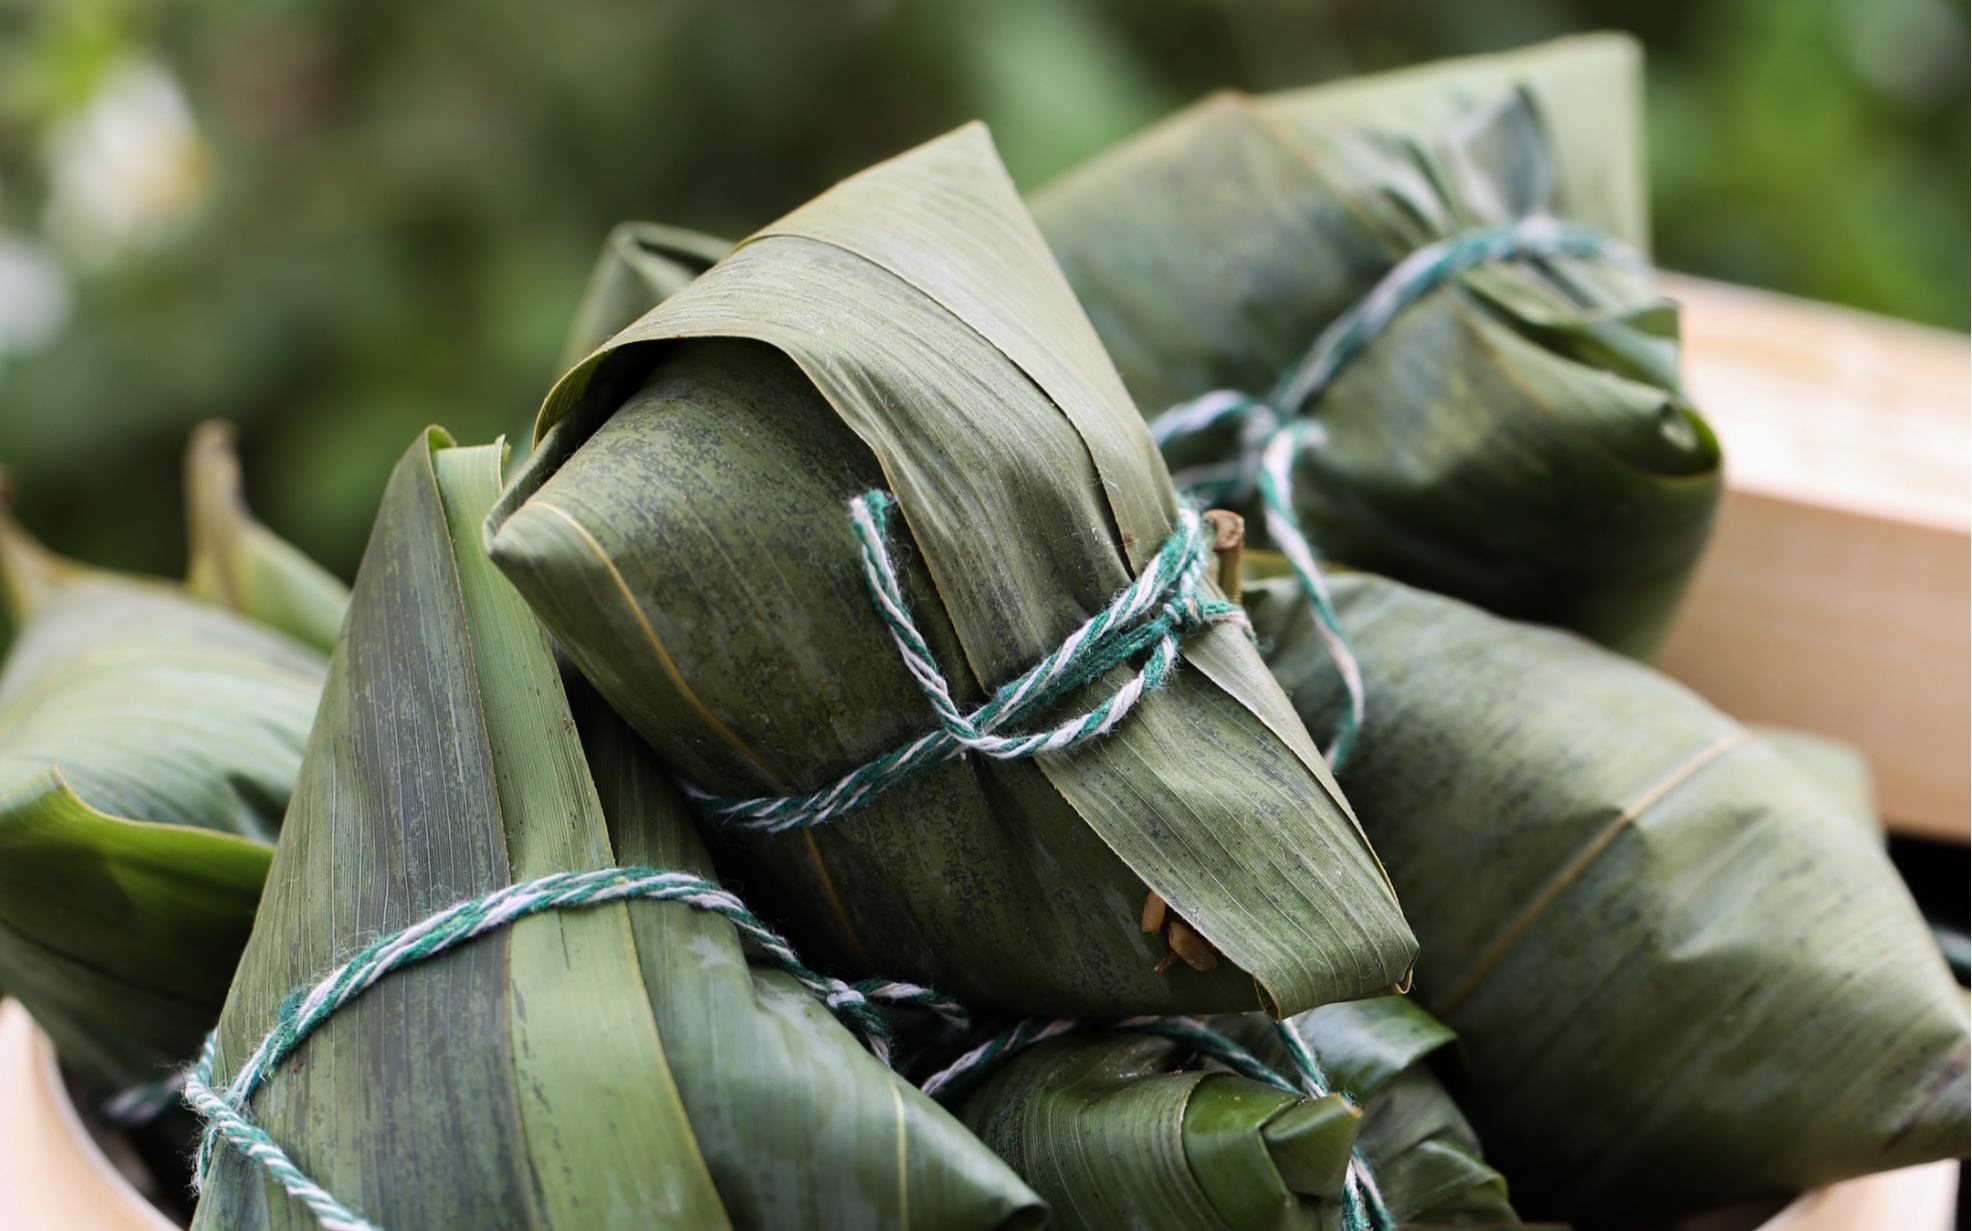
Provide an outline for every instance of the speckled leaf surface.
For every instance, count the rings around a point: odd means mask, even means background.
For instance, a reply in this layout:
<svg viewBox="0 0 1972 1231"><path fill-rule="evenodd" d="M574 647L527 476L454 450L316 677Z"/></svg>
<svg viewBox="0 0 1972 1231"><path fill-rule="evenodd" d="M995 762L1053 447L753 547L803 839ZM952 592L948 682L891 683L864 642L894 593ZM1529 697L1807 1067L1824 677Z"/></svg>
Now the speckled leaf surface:
<svg viewBox="0 0 1972 1231"><path fill-rule="evenodd" d="M730 922L680 905L637 903L629 907L649 1000L674 1066L678 1088L716 1185L736 1228L799 1227L825 1231L932 1228L966 1231L1039 1227L1045 1215L1039 1200L999 1159L946 1112L878 1061L805 989L782 971L750 966ZM715 873L682 800L642 741L597 697L577 698L577 715L620 861L711 875Z"/></svg>
<svg viewBox="0 0 1972 1231"><path fill-rule="evenodd" d="M1670 680L1565 633L1502 621L1459 603L1365 574L1332 577L1340 619L1368 679L1368 718L1344 782L1398 884L1423 944L1414 996L1460 1034L1472 1075L1463 1104L1525 1212L1614 1227L1964 1153L1968 1134L1966 1003L1877 838L1777 752ZM1311 724L1330 722L1341 692L1292 581L1250 582L1246 597L1278 675Z"/></svg>
<svg viewBox="0 0 1972 1231"><path fill-rule="evenodd" d="M477 524L498 488L500 449L452 450L436 432L416 442L392 475L358 580L257 923L221 1024L220 1074L223 1079L268 1029L283 998L362 944L463 898L552 871L609 866L613 853L545 635L478 549ZM319 1183L389 1229L722 1227L727 1222L683 1111L646 995L624 906L534 917L384 981L331 1020L265 1087L251 1110ZM312 1219L240 1155L224 1152L196 1216L199 1228L311 1227Z"/></svg>
<svg viewBox="0 0 1972 1231"><path fill-rule="evenodd" d="M29 1008L86 1085L105 1090L152 1080L189 1058L215 1019L252 921L272 842L293 784L326 669L320 654L266 626L196 599L171 583L99 572L50 556L0 513L0 571L18 630L0 677L0 981Z"/></svg>
<svg viewBox="0 0 1972 1231"><path fill-rule="evenodd" d="M870 604L846 518L847 499L879 485L899 496L905 594L965 705L1042 656L1129 580L1131 566L1168 533L1172 498L1159 460L979 129L973 127L864 173L752 239L566 376L543 409L536 454L488 523L491 553L596 686L678 773L728 795L816 789L933 722ZM1305 733L1239 632L1221 627L1186 642L1187 667L1103 740L1021 764L948 763L826 827L747 844L798 924L797 935L849 966L930 982L967 999L1034 1011L1121 1012L1267 1007L1282 1011L1378 992L1404 979L1411 946L1394 898ZM1164 946L1136 928L1149 885L1230 958L1213 973L1152 974Z"/></svg>
<svg viewBox="0 0 1972 1231"><path fill-rule="evenodd" d="M1623 36L1598 37L1264 98L1221 93L1072 171L1034 196L1035 217L1145 415L1216 388L1266 395L1331 323L1412 250L1459 231L1553 211L1641 246L1643 228L1638 51ZM1679 389L1677 310L1641 278L1596 259L1485 265L1426 295L1348 365L1308 412L1323 428L1296 464L1296 504L1315 543L1332 557L1464 598L1504 614L1572 627L1625 652L1646 657L1660 640L1712 524L1721 482L1717 442ZM1174 451L1173 466L1203 460Z"/></svg>

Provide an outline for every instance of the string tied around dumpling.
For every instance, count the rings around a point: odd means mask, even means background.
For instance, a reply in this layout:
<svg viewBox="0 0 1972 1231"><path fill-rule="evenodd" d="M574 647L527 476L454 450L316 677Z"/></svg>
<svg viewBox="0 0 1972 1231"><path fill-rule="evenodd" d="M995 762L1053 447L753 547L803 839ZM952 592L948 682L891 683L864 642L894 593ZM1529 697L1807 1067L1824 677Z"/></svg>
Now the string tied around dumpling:
<svg viewBox="0 0 1972 1231"><path fill-rule="evenodd" d="M1116 1019L1026 1017L986 1039L925 1080L920 1087L925 1094L947 1104L976 1088L980 1082L1024 1051L1040 1043L1081 1030L1098 1029L1153 1035L1180 1043L1201 1059L1218 1063L1240 1076L1310 1099L1326 1098L1334 1089L1316 1053L1289 1023L1273 1023L1272 1028L1295 1075L1289 1078L1236 1041L1197 1018L1185 1016L1138 1016ZM1360 1149L1353 1149L1340 1201L1343 1231L1397 1231L1398 1226Z"/></svg>
<svg viewBox="0 0 1972 1231"><path fill-rule="evenodd" d="M636 900L675 902L727 918L750 949L793 977L887 1064L891 1033L876 1006L881 1003L924 1008L962 1027L969 1019L956 1003L920 985L871 979L853 985L809 968L785 940L755 917L735 894L693 873L633 866L551 874L464 901L376 940L311 985L294 991L280 1006L273 1026L223 1089L214 1086L219 1032L208 1034L198 1058L181 1075L184 1102L205 1121L194 1172L194 1184L203 1190L220 1145L229 1145L254 1162L311 1212L324 1231L380 1231L307 1176L249 1114L248 1101L318 1028L392 972L439 956L455 947L545 911L580 909Z"/></svg>
<svg viewBox="0 0 1972 1231"><path fill-rule="evenodd" d="M1344 683L1348 703L1324 756L1333 769L1342 767L1364 721L1364 685L1357 663L1342 635L1327 587L1293 501L1293 467L1301 452L1324 446L1327 432L1310 410L1345 367L1379 337L1404 309L1456 276L1490 263L1563 257L1600 257L1628 267L1648 268L1640 255L1623 243L1591 229L1539 213L1505 225L1467 230L1416 249L1385 274L1368 293L1324 329L1302 358L1264 398L1236 390L1214 390L1167 409L1149 422L1151 435L1163 452L1180 455L1207 432L1225 435L1223 455L1173 471L1173 482L1188 498L1237 509L1259 497L1271 543L1287 557L1314 609L1318 631Z"/></svg>
<svg viewBox="0 0 1972 1231"><path fill-rule="evenodd" d="M1032 667L1001 687L981 706L965 712L909 610L888 545L888 519L896 500L886 492L872 491L849 501L849 514L868 591L909 674L936 717L937 728L866 763L821 790L805 794L751 798L715 796L686 781L680 785L712 822L727 829L774 834L821 824L865 804L881 792L968 752L1002 760L1026 758L1070 748L1110 733L1145 696L1162 688L1175 672L1184 636L1213 624L1228 623L1250 630L1250 622L1239 604L1203 590L1216 534L1193 508L1179 508L1176 526L1136 579ZM1127 681L1090 709L1033 732L1008 730L1140 655L1144 661Z"/></svg>

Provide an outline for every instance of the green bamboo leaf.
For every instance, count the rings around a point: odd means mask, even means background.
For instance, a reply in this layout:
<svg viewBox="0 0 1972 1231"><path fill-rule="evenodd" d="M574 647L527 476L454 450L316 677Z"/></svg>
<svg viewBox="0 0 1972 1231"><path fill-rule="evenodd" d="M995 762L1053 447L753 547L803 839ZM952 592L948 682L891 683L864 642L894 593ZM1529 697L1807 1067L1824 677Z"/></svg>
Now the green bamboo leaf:
<svg viewBox="0 0 1972 1231"><path fill-rule="evenodd" d="M1469 114L1471 106L1523 88L1533 95L1547 129L1554 156L1543 162L1564 212L1645 252L1649 251L1648 189L1643 142L1643 67L1640 43L1625 33L1601 33L1562 39L1500 54L1453 59L1272 95L1280 111L1316 125L1359 129L1373 127L1424 145Z"/></svg>
<svg viewBox="0 0 1972 1231"><path fill-rule="evenodd" d="M332 649L348 599L347 586L256 520L245 503L232 425L216 420L201 424L194 430L185 459L189 554L186 587L192 594L280 630L325 653Z"/></svg>
<svg viewBox="0 0 1972 1231"><path fill-rule="evenodd" d="M1207 1068L1177 1069L1186 1049L1166 1038L1127 1033L1076 1034L1038 1044L1015 1058L962 1104L961 1116L1047 1198L1063 1231L1320 1228L1340 1228L1342 1179L1354 1152L1370 1170L1385 1206L1401 1226L1520 1227L1500 1174L1485 1164L1473 1131L1424 1061L1456 1040L1448 1029L1401 996L1319 1007L1288 1022L1315 1051L1336 1092L1322 1099L1306 1099L1243 1076ZM1293 1071L1265 1018L1250 1016L1213 1022L1288 1074Z"/></svg>
<svg viewBox="0 0 1972 1231"><path fill-rule="evenodd" d="M1290 1025L1314 1048L1336 1089L1350 1092L1358 1101L1367 1103L1401 1073L1458 1041L1455 1033L1407 997L1383 997L1344 1005L1326 1006L1290 1020Z"/></svg>
<svg viewBox="0 0 1972 1231"><path fill-rule="evenodd" d="M0 511L0 574L21 627L0 677L0 981L32 1011L70 1067L92 1088L104 1090L153 1080L190 1057L216 1017L248 930L321 687L321 656L271 629L193 599L168 583L99 572L53 557Z"/></svg>
<svg viewBox="0 0 1972 1231"><path fill-rule="evenodd" d="M1518 1227L1523 1225L1508 1199L1507 1180L1485 1161L1480 1140L1427 1062L1458 1043L1457 1035L1408 997L1388 997L1318 1008L1288 1023L1315 1052L1337 1090L1346 1091L1363 1109L1357 1147L1392 1214L1406 1227ZM1283 1072L1291 1071L1282 1056L1278 1062Z"/></svg>
<svg viewBox="0 0 1972 1231"><path fill-rule="evenodd" d="M728 241L684 229L650 222L628 221L617 225L608 235L564 345L560 370L572 368L591 352L723 258L733 245Z"/></svg>
<svg viewBox="0 0 1972 1231"><path fill-rule="evenodd" d="M1162 1037L1127 1034L1099 1034L1047 1040L1017 1058L966 1101L960 1112L964 1121L1050 1202L1055 1226L1066 1231L1183 1228L1317 1227L1312 1208L1286 1187L1261 1135L1269 1123L1310 1101L1231 1073L1170 1072L1182 1057L1183 1047ZM1345 1161L1355 1128L1352 1116L1331 1142Z"/></svg>
<svg viewBox="0 0 1972 1231"><path fill-rule="evenodd" d="M268 1082L251 1111L313 1179L380 1227L779 1227L1037 1226L1042 1207L1009 1171L947 1115L887 1071L804 989L784 975L750 971L732 923L679 904L623 903L529 917L464 948L391 975L339 1012ZM577 728L545 632L482 551L479 528L500 487L501 448L453 449L435 431L400 462L383 500L257 926L221 1025L220 1077L260 1040L288 993L366 942L463 898L526 879L644 859L672 869L710 871L672 787L598 701ZM242 1155L224 1154L199 1207L198 1227L308 1226L308 1216Z"/></svg>
<svg viewBox="0 0 1972 1231"><path fill-rule="evenodd" d="M1636 44L1622 36L1606 36L1275 96L1217 95L1093 160L1035 195L1035 217L1145 415L1222 388L1267 397L1330 324L1360 302L1405 255L1450 236L1546 212L1578 220L1641 247L1644 233ZM1326 554L1519 617L1567 626L1641 658L1655 651L1710 530L1722 484L1717 442L1679 388L1676 308L1625 267L1600 259L1563 256L1484 265L1452 278L1397 314L1306 410L1322 433L1297 459L1294 501L1310 537ZM1170 445L1173 469L1217 461L1240 445L1233 427Z"/></svg>
<svg viewBox="0 0 1972 1231"><path fill-rule="evenodd" d="M459 899L550 872L611 865L604 821L543 633L477 549L477 525L499 484L500 447L456 450L435 430L415 443L391 476L353 596L259 915L221 1022L218 1073L223 1079L267 1031L287 994L374 936L404 927ZM682 1107L643 989L626 909L620 904L575 913L539 915L384 981L329 1022L268 1084L252 1107L257 1119L317 1182L382 1227L715 1227L727 1225ZM308 1227L313 1221L242 1155L221 1151L197 1212L196 1227Z"/></svg>
<svg viewBox="0 0 1972 1231"><path fill-rule="evenodd" d="M487 523L491 553L582 670L675 771L714 793L758 795L816 788L935 727L868 596L846 501L876 486L897 493L904 596L964 706L1028 668L1118 592L1170 533L1175 505L1159 457L978 127L971 127L854 178L745 244L564 377L541 412L535 454ZM851 968L930 983L966 1000L1048 1012L1302 1007L1381 991L1404 980L1412 947L1393 896L1304 730L1238 630L1217 626L1185 642L1186 666L1099 741L1026 762L948 761L828 826L745 843L756 884L771 884L803 941ZM1228 958L1214 970L1154 973L1166 946L1138 929L1148 887Z"/></svg>
<svg viewBox="0 0 1972 1231"><path fill-rule="evenodd" d="M1789 761L1804 777L1814 783L1845 817L1849 817L1877 840L1882 841L1886 834L1875 800L1874 777L1865 753L1852 744L1820 734L1752 723L1748 728Z"/></svg>
<svg viewBox="0 0 1972 1231"><path fill-rule="evenodd" d="M4 616L5 640L0 642L0 649L9 653L24 624L59 588L62 583L89 572L85 566L52 553L18 525L9 512L13 496L11 475L0 469L0 616Z"/></svg>
<svg viewBox="0 0 1972 1231"><path fill-rule="evenodd" d="M933 1227L954 1230L1040 1226L1045 1217L1038 1198L950 1115L880 1063L807 991L782 971L749 967L733 926L722 918L675 906L639 903L630 910L652 1010L670 1054L687 1059L675 1068L679 1089L715 1182L736 1227L841 1229ZM577 715L620 861L713 876L712 864L694 831L684 802L640 739L591 692L578 684Z"/></svg>
<svg viewBox="0 0 1972 1231"><path fill-rule="evenodd" d="M53 1040L63 1060L91 1088L102 1093L157 1079L191 1055L215 1020L253 917L270 857L267 846L255 840L196 827L135 821L94 809L71 789L58 769L51 768L11 788L0 800L0 977Z"/></svg>
<svg viewBox="0 0 1972 1231"><path fill-rule="evenodd" d="M1591 1226L1628 1226L1750 1197L1801 1191L1856 1174L1963 1155L1968 1132L1966 1003L1877 838L1771 747L1666 678L1572 636L1518 624L1371 575L1331 577L1341 623L1368 680L1368 721L1344 781L1401 891L1422 942L1415 997L1459 1033L1471 1066L1464 1106L1525 1209ZM1342 694L1293 578L1250 580L1245 596L1275 671L1315 730L1334 719Z"/></svg>

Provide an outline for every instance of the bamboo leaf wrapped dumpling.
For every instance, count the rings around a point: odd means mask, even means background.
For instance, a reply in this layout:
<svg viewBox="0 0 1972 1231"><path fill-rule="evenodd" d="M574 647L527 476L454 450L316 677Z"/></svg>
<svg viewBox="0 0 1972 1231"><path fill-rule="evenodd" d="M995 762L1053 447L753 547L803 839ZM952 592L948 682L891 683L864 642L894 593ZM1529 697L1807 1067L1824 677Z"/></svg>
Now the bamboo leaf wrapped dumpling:
<svg viewBox="0 0 1972 1231"><path fill-rule="evenodd" d="M1191 1231L1195 1228L1318 1228L1320 1192L1339 1190L1358 1128L1359 1113L1337 1094L1319 1101L1227 1071L1174 1071L1188 1050L1170 1038L1134 1033L1078 1033L1041 1042L1013 1060L959 1107L961 1118L1049 1201L1053 1225L1063 1231Z"/></svg>
<svg viewBox="0 0 1972 1231"><path fill-rule="evenodd" d="M186 587L191 593L277 629L326 654L333 647L348 600L348 590L340 580L256 520L246 506L233 426L215 419L196 427L186 457L186 492L190 554Z"/></svg>
<svg viewBox="0 0 1972 1231"><path fill-rule="evenodd" d="M189 1086L248 1114L267 1138L255 1154L210 1150L195 1228L293 1227L331 1201L330 1224L388 1228L903 1227L1007 1228L1037 1225L1041 1207L1026 1187L934 1104L893 1076L787 979L748 969L732 922L670 902L618 901L528 915L372 981L269 1067L255 1068L264 1035L295 1039L300 989L381 937L403 952L402 930L482 894L615 866L615 849L674 859L669 875L705 868L670 790L602 720L578 734L546 634L482 553L478 526L499 490L501 448L454 449L435 431L400 462L385 493L257 923L206 1071ZM305 1181L261 1162L270 1147L284 1150ZM263 1078L253 1087L234 1086L248 1067Z"/></svg>
<svg viewBox="0 0 1972 1231"><path fill-rule="evenodd" d="M1709 532L1721 488L1719 447L1679 387L1677 309L1620 255L1555 214L1640 249L1644 244L1637 48L1627 38L1603 36L1267 97L1218 94L1067 174L1034 196L1035 217L1141 409L1159 421L1176 478L1250 513L1261 443L1281 424L1296 432L1291 502L1321 553L1519 618L1566 626L1638 658L1655 651Z"/></svg>
<svg viewBox="0 0 1972 1231"><path fill-rule="evenodd" d="M1428 1063L1457 1044L1457 1035L1407 997L1386 997L1319 1008L1285 1022L1317 1056L1336 1090L1343 1091L1363 1109L1357 1149L1370 1168L1385 1205L1402 1226L1513 1227L1521 1223L1509 1200L1506 1179L1486 1162L1478 1136ZM1259 1047L1284 1073L1293 1071L1278 1047Z"/></svg>
<svg viewBox="0 0 1972 1231"><path fill-rule="evenodd" d="M1483 1162L1477 1138L1424 1061L1456 1040L1450 1031L1403 997L1388 997L1322 1007L1285 1022L1313 1054L1331 1090L1319 1098L1291 1089L1298 1074L1273 1026L1261 1017L1213 1020L1226 1040L1251 1047L1246 1059L1272 1064L1283 1081L1275 1083L1224 1067L1225 1056L1208 1049L1195 1061L1182 1029L1164 1035L1093 1029L1035 1043L958 1103L961 1117L1047 1198L1062 1231L1163 1231L1345 1228L1343 1193L1353 1159L1365 1203L1370 1190L1394 1226L1519 1227L1502 1176Z"/></svg>
<svg viewBox="0 0 1972 1231"><path fill-rule="evenodd" d="M533 458L488 522L489 552L600 692L694 789L727 799L817 793L946 730L925 673L943 673L951 706L968 712L1044 665L1074 631L1192 550L1159 458L979 128L973 126L855 177L752 239L569 373L544 405ZM728 810L751 860L802 938L848 969L925 982L966 1002L1048 1014L1267 1009L1275 1014L1379 992L1405 980L1412 944L1393 895L1312 745L1241 629L1223 621L1185 632L1164 688L1144 690L1104 734L1028 759L958 756L885 790L825 795L864 803L822 825L749 833L751 812ZM1138 928L1148 890L1209 944L1197 964L1159 973L1166 945ZM1031 733L1129 694L1142 654L1018 727ZM1217 593L1198 556L1177 588L1140 611L1216 611ZM874 488L896 493L887 531L859 539L849 505ZM893 551L898 591L880 616L864 552ZM899 647L921 634L924 658L908 668Z"/></svg>
<svg viewBox="0 0 1972 1231"><path fill-rule="evenodd" d="M320 693L326 663L317 651L252 618L194 598L195 587L90 569L50 554L0 511L0 577L18 632L0 676L0 982L30 1010L70 1069L98 1095L153 1082L190 1058L217 1017L254 916L270 855ZM195 545L202 542L200 496L212 471L236 467L227 441L207 428L196 437L188 467ZM204 518L207 529L225 535L246 510L237 502ZM256 524L261 544L302 557ZM319 587L319 610L335 605L335 582Z"/></svg>
<svg viewBox="0 0 1972 1231"><path fill-rule="evenodd" d="M765 1228L1020 1227L1041 1225L1041 1204L998 1160L945 1112L877 1060L805 989L784 972L748 965L732 923L716 916L677 907L638 903L630 913L652 1011L670 1054L683 1058L673 1069L680 1096L728 1214L736 1226ZM619 862L714 875L684 802L640 739L578 681L577 719Z"/></svg>
<svg viewBox="0 0 1972 1231"><path fill-rule="evenodd" d="M652 222L625 221L610 230L564 344L561 368L565 370L720 260L732 248L730 242L696 232Z"/></svg>
<svg viewBox="0 0 1972 1231"><path fill-rule="evenodd" d="M1791 1194L1858 1174L1964 1155L1968 1136L1966 1003L1876 835L1776 750L1665 677L1568 634L1500 620L1463 604L1367 574L1330 576L1334 607L1368 684L1367 721L1342 779L1401 891L1422 945L1414 997L1460 1034L1472 1075L1461 1101L1525 1211L1591 1228L1636 1226L1744 1198ZM1290 576L1249 581L1245 597L1273 668L1315 731L1336 720L1345 701L1304 593Z"/></svg>

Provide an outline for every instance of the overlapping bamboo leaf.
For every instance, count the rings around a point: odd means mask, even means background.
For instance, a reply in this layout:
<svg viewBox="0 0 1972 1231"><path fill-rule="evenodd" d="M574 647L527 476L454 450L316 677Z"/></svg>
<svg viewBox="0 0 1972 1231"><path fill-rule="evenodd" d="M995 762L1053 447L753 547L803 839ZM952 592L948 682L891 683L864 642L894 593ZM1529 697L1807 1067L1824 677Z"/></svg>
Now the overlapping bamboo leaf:
<svg viewBox="0 0 1972 1231"><path fill-rule="evenodd" d="M1399 1226L1520 1227L1499 1174L1485 1164L1471 1129L1423 1061L1455 1040L1451 1032L1404 998L1388 997L1319 1008L1288 1022L1317 1054L1337 1093L1311 1100L1218 1068L1179 1068L1187 1049L1168 1038L1123 1032L1074 1034L1032 1046L963 1102L959 1114L1048 1198L1063 1231L1170 1231L1340 1228L1342 1186L1355 1151ZM1288 1075L1293 1072L1264 1018L1214 1021Z"/></svg>
<svg viewBox="0 0 1972 1231"><path fill-rule="evenodd" d="M1031 1224L1039 1209L1031 1193L941 1111L889 1074L795 984L748 969L732 925L679 904L615 904L532 917L384 980L337 1014L265 1085L251 1111L318 1183L382 1228L592 1228L936 1225L980 1229ZM269 892L222 1022L219 1073L223 1079L270 1026L287 994L365 942L467 897L550 873L612 866L623 853L706 869L670 789L604 715L587 722L600 794L544 632L482 552L478 527L500 487L500 449L451 449L439 434L418 441L392 474L271 873ZM305 1227L311 1219L242 1155L222 1152L197 1213L198 1228Z"/></svg>
<svg viewBox="0 0 1972 1231"><path fill-rule="evenodd" d="M193 594L282 631L326 654L333 646L349 596L341 581L257 521L246 505L232 425L211 420L196 427L186 454L186 483L189 553L186 587Z"/></svg>
<svg viewBox="0 0 1972 1231"><path fill-rule="evenodd" d="M1316 1199L1295 1191L1269 1147L1268 1131L1286 1117L1313 1114L1325 1131L1301 1143L1305 1173L1333 1175L1346 1166L1358 1118L1336 1098L1332 1108L1236 1074L1198 1070L1174 1072L1186 1049L1172 1040L1136 1033L1072 1035L1036 1044L965 1101L961 1117L1049 1201L1056 1227L1069 1231L1225 1228L1317 1228Z"/></svg>
<svg viewBox="0 0 1972 1231"><path fill-rule="evenodd" d="M0 981L29 1008L72 1070L97 1092L154 1080L188 1059L215 1020L254 915L269 857L318 699L325 666L320 654L265 625L196 599L169 582L99 572L52 556L0 513L0 572L20 631L0 678ZM205 467L231 467L227 442L207 437ZM298 554L256 526L253 552ZM189 496L198 523L199 484ZM244 518L236 503L223 516Z"/></svg>
<svg viewBox="0 0 1972 1231"><path fill-rule="evenodd" d="M870 601L845 506L871 487L895 492L904 596L966 709L1039 660L1129 581L1173 529L1174 501L1156 452L980 130L975 126L856 177L752 239L569 373L543 407L535 455L487 524L491 553L598 689L678 774L719 795L766 795L816 789L936 725ZM1240 631L1220 624L1186 639L1184 668L1100 740L1028 761L950 760L823 827L746 841L746 854L804 938L848 967L927 982L967 1000L1047 1013L1268 1008L1280 1013L1381 991L1405 979L1411 946L1394 898L1310 741ZM1148 887L1228 958L1215 969L1155 973L1166 947L1137 926Z"/></svg>
<svg viewBox="0 0 1972 1231"><path fill-rule="evenodd" d="M922 1226L952 1229L1039 1226L1044 1215L1037 1199L951 1116L881 1064L805 989L783 972L749 967L731 923L674 906L637 904L630 911L651 1006L670 1055L687 1058L673 1066L681 1097L735 1226L857 1229ZM619 861L714 875L683 801L641 739L578 681L578 717Z"/></svg>
<svg viewBox="0 0 1972 1231"><path fill-rule="evenodd" d="M1263 98L1221 93L1064 176L1035 196L1035 217L1145 415L1222 388L1267 397L1327 326L1364 298L1403 257L1438 239L1539 214L1559 214L1645 247L1636 47L1627 38L1605 36ZM1653 652L1709 532L1721 485L1718 445L1679 387L1677 309L1634 272L1601 256L1487 263L1445 283L1399 314L1305 411L1318 427L1295 463L1294 502L1313 541L1329 555L1517 617L1568 626L1637 657ZM1174 471L1237 454L1239 426L1171 447Z"/></svg>
<svg viewBox="0 0 1972 1231"><path fill-rule="evenodd" d="M1457 1030L1471 1063L1464 1105L1524 1210L1590 1228L1634 1225L1747 1197L1791 1193L1857 1174L1965 1154L1968 1134L1966 1005L1879 840L1775 750L1670 680L1565 633L1502 621L1463 604L1365 574L1330 578L1342 625L1368 680L1368 720L1343 780L1401 892L1422 943L1415 998ZM1296 583L1278 577L1250 582L1245 596L1273 668L1315 731L1336 719L1343 694Z"/></svg>
<svg viewBox="0 0 1972 1231"><path fill-rule="evenodd" d="M730 242L692 231L651 222L627 221L613 228L606 240L565 341L561 366L564 371L580 362L584 357L723 258L733 247Z"/></svg>
<svg viewBox="0 0 1972 1231"><path fill-rule="evenodd" d="M1404 1227L1517 1227L1522 1225L1509 1200L1506 1179L1485 1161L1481 1141L1427 1062L1454 1047L1458 1036L1407 997L1386 997L1318 1008L1287 1023L1316 1052L1335 1089L1345 1092L1363 1108L1358 1147L1388 1208ZM1275 1063L1288 1072L1284 1056Z"/></svg>
<svg viewBox="0 0 1972 1231"><path fill-rule="evenodd" d="M356 586L258 920L221 1022L220 1076L256 1045L289 992L371 937L409 924L460 898L553 870L609 865L602 819L542 636L487 570L455 555L453 524L480 489L497 486L498 449L451 451L436 433L417 442L392 475ZM724 1226L721 1208L686 1121L641 986L625 909L617 905L579 914L539 916L384 982L332 1021L255 1101L256 1117L327 1190L383 1227ZM309 1227L313 1221L240 1154L220 1152L197 1211L197 1227Z"/></svg>

